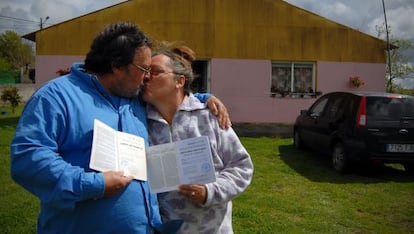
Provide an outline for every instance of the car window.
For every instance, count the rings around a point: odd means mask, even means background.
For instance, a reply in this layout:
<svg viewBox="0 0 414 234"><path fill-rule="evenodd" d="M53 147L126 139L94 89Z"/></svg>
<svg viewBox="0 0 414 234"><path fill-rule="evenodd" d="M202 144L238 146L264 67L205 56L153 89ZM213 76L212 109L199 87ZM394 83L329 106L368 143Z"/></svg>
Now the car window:
<svg viewBox="0 0 414 234"><path fill-rule="evenodd" d="M414 98L408 98L403 100L404 105L403 108L403 116L405 117L409 117L414 118Z"/></svg>
<svg viewBox="0 0 414 234"><path fill-rule="evenodd" d="M367 116L368 118L377 119L387 119L388 117L388 110L387 106L390 101L389 98L381 97L368 97L367 100Z"/></svg>
<svg viewBox="0 0 414 234"><path fill-rule="evenodd" d="M337 96L332 96L334 97L329 100L331 100L328 105L326 109L326 114L327 118L332 119L337 119L341 117L341 116L344 112L344 107L343 105L344 101L344 97L340 95L335 95Z"/></svg>
<svg viewBox="0 0 414 234"><path fill-rule="evenodd" d="M322 97L310 108L309 112L311 116L320 116L322 113L328 101L328 97Z"/></svg>
<svg viewBox="0 0 414 234"><path fill-rule="evenodd" d="M392 120L399 119L403 117L409 117L414 118L414 98L401 98L379 97L367 97L367 118L370 118L372 120Z"/></svg>

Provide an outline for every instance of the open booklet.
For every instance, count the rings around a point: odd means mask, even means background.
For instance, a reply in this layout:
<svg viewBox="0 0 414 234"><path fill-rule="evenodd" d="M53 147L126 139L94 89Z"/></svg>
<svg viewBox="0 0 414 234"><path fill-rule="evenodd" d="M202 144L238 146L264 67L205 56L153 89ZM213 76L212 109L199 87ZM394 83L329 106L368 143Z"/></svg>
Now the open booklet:
<svg viewBox="0 0 414 234"><path fill-rule="evenodd" d="M216 181L214 166L208 137L204 136L187 139L171 143L152 146L145 149L145 143L143 138L135 135L118 131L113 129L95 118L91 157L90 164L90 168L100 171L124 171L124 174L133 176L136 180L147 180L147 170L151 193L157 193L176 190L180 184L204 184Z"/></svg>

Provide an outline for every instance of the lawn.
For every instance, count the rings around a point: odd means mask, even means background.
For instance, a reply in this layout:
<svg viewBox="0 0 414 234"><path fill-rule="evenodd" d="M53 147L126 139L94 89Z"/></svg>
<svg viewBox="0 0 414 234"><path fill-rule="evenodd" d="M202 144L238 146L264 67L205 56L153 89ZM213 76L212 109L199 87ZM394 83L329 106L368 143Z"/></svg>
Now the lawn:
<svg viewBox="0 0 414 234"><path fill-rule="evenodd" d="M12 113L10 108L4 107L0 107L1 114L0 119L0 184L2 185L2 189L0 189L0 225L2 233L35 233L37 216L39 209L38 199L13 182L10 177L10 153L9 146L22 108L21 106L17 108L15 113Z"/></svg>
<svg viewBox="0 0 414 234"><path fill-rule="evenodd" d="M339 175L332 169L328 159L315 153L309 153L295 149L292 145L292 139L260 138L242 138L243 143L250 153L255 166L255 172L252 183L248 190L234 201L234 227L236 233L360 233L414 233L414 177L405 173L400 165L387 165L387 167L370 169L356 168L351 173L344 175Z"/></svg>
<svg viewBox="0 0 414 234"><path fill-rule="evenodd" d="M233 206L233 221L235 233L369 233L414 233L414 177L405 173L400 165L392 165L375 169L356 168L350 174L340 175L333 171L327 159L317 154L296 150L292 145L292 139L264 138L241 138L242 142L250 153L255 167L255 171L252 184L242 195L235 199ZM19 108L15 114L0 115L0 130L1 134L0 143L0 181L3 187L0 191L0 226L3 233L34 233L36 229L36 221L39 207L37 198L27 192L13 182L10 177L9 145L18 119Z"/></svg>

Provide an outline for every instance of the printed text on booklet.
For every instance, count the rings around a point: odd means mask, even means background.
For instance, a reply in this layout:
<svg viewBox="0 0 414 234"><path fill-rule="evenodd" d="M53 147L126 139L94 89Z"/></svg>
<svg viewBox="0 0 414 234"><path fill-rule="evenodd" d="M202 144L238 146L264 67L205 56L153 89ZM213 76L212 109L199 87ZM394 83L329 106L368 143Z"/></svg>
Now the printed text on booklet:
<svg viewBox="0 0 414 234"><path fill-rule="evenodd" d="M152 146L145 150L145 143L142 137L115 130L95 118L90 168L100 171L124 171L124 174L133 176L136 180L147 180L147 169L151 192L156 193L176 190L180 184L203 184L210 183L215 181L215 172L208 137L204 136L200 137L191 138L171 143Z"/></svg>

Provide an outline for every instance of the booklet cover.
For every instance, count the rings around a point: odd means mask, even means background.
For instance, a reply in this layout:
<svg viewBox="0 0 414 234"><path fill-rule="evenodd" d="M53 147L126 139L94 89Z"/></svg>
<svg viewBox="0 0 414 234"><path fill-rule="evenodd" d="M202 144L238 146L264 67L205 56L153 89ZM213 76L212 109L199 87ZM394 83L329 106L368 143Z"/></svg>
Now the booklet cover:
<svg viewBox="0 0 414 234"><path fill-rule="evenodd" d="M209 140L207 136L191 138L171 143L152 146L145 149L145 143L143 138L135 135L118 131L113 129L95 118L91 157L90 164L90 168L100 171L124 171L125 175L130 175L139 180L149 181L151 192L156 193L165 192L177 189L180 184L203 184L215 182L216 178Z"/></svg>

